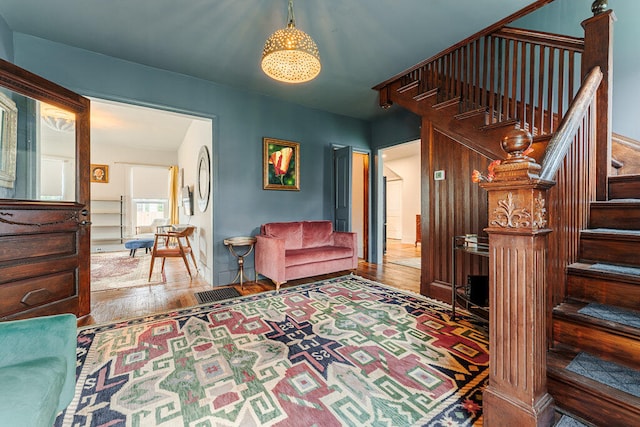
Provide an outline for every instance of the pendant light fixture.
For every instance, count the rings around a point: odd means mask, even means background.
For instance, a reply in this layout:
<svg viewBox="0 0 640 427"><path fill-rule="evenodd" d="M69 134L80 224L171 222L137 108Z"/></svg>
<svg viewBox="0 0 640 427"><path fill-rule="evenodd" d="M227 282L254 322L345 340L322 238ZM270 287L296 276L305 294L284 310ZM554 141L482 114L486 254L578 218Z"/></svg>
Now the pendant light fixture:
<svg viewBox="0 0 640 427"><path fill-rule="evenodd" d="M288 23L287 27L276 31L269 37L265 43L262 56L261 67L268 76L276 80L288 83L302 83L312 80L320 73L321 67L319 52L316 44L309 35L295 27L295 17L293 9L293 0L289 0L288 9Z"/></svg>

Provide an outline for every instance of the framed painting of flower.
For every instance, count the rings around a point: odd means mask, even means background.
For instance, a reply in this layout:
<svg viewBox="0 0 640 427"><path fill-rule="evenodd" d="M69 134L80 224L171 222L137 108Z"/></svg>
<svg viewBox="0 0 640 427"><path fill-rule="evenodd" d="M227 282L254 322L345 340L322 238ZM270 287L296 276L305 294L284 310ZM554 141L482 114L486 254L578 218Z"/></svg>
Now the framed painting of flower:
<svg viewBox="0 0 640 427"><path fill-rule="evenodd" d="M300 191L299 161L300 143L264 137L263 140L263 188L270 190L291 190Z"/></svg>

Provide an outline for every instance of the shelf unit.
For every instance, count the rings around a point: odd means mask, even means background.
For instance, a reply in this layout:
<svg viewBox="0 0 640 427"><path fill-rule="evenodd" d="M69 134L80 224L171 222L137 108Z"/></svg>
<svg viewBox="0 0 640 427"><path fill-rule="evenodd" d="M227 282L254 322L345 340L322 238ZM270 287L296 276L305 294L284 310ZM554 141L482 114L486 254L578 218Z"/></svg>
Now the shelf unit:
<svg viewBox="0 0 640 427"><path fill-rule="evenodd" d="M469 283L461 284L456 283L457 269L459 264L457 259L459 254L468 254L488 258L489 252L488 238L468 235L453 236L452 249L452 319L455 320L457 303L460 303L466 310L480 319L488 321L489 317L489 313L488 306L481 305L473 301L470 296L471 286Z"/></svg>
<svg viewBox="0 0 640 427"><path fill-rule="evenodd" d="M124 209L123 198L121 195L119 199L95 199L91 201L91 237L92 245L122 244L124 241Z"/></svg>

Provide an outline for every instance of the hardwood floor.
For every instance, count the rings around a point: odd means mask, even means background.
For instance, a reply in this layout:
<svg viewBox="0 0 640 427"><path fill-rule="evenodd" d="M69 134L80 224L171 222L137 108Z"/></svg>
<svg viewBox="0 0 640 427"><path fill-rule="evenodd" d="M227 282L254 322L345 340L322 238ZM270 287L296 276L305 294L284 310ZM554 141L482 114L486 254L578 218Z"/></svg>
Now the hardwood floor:
<svg viewBox="0 0 640 427"><path fill-rule="evenodd" d="M167 259L166 270L167 282L160 285L143 286L94 292L91 293L91 315L79 319L78 326L105 323L163 312L198 305L193 293L212 289L199 275L190 281L180 258ZM403 290L419 293L420 285L420 269L393 264L395 260L420 256L420 245L416 249L413 244L405 244L390 239L387 244L387 252L381 265L371 264L363 261L359 263L356 274ZM241 294L246 295L272 290L276 287L268 280L260 280L256 282L245 282L243 290L239 285L233 285ZM281 286L284 288L342 275L345 272L291 281Z"/></svg>

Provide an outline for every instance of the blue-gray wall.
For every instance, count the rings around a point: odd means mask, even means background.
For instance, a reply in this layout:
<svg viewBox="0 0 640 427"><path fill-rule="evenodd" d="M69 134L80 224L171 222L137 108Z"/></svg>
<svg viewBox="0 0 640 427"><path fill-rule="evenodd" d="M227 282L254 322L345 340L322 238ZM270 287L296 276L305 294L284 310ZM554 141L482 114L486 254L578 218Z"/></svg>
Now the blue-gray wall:
<svg viewBox="0 0 640 427"><path fill-rule="evenodd" d="M4 19L0 14L0 58L13 62L13 33Z"/></svg>
<svg viewBox="0 0 640 427"><path fill-rule="evenodd" d="M640 141L640 105L637 101L638 87L640 80L640 57L638 45L640 38L640 0L609 0L609 8L613 10L617 18L614 27L614 65L613 100L613 131ZM591 9L592 0L555 0L554 2L513 23L514 27L533 29L562 34L583 37L584 32L580 24L584 20L592 16Z"/></svg>
<svg viewBox="0 0 640 427"><path fill-rule="evenodd" d="M371 139L369 122L340 116L287 103L275 99L179 74L157 69L14 32L15 64L84 95L159 107L213 118L213 205L214 285L228 283L235 273L237 264L221 241L227 237L255 234L264 222L309 219L332 219L332 157L331 144L348 145L368 151ZM300 191L267 191L262 189L262 137L270 137L300 142Z"/></svg>

